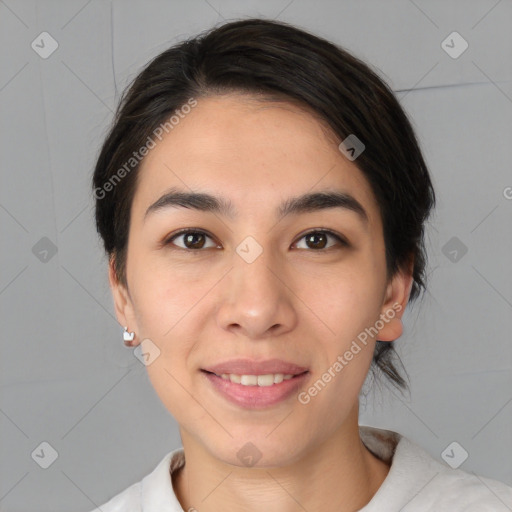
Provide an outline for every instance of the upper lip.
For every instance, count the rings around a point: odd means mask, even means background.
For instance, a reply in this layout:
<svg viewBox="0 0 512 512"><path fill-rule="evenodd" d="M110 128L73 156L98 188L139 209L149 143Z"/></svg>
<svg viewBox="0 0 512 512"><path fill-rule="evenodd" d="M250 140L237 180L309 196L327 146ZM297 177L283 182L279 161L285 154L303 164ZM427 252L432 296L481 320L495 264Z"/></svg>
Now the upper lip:
<svg viewBox="0 0 512 512"><path fill-rule="evenodd" d="M297 375L309 370L299 365L278 359L273 359L258 361L247 359L232 359L220 363L203 368L203 370L214 373L218 375L226 374L249 375L256 375L275 374L280 373L290 375Z"/></svg>

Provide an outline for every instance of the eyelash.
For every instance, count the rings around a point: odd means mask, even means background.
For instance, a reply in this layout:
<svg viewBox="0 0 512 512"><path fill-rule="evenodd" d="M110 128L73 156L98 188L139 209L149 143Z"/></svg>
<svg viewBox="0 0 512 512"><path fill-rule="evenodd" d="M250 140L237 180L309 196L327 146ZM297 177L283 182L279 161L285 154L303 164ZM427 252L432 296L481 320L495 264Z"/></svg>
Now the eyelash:
<svg viewBox="0 0 512 512"><path fill-rule="evenodd" d="M213 237L203 230L191 228L187 228L181 230L167 238L161 243L161 247L168 246L177 238L185 234L202 234L213 240ZM301 236L298 240L299 241L309 235L319 233L328 235L336 239L342 247L349 247L350 245L344 238L330 230L319 228L307 232ZM188 252L195 253L203 252L207 249L212 249L212 246L205 249L192 249L175 246L176 249ZM331 246L326 249L309 249L309 252L326 252L336 247Z"/></svg>

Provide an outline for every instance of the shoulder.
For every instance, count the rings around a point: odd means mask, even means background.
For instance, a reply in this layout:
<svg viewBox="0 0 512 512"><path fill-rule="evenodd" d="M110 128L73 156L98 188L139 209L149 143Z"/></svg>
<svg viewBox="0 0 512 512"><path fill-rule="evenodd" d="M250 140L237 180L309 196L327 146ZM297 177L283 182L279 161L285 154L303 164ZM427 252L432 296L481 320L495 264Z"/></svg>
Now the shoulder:
<svg viewBox="0 0 512 512"><path fill-rule="evenodd" d="M502 482L450 467L450 466L435 459L421 447L406 437L395 432L367 427L363 427L363 438L367 447L377 456L390 463L389 473L373 498L361 512L384 512L402 510L409 512L437 512L441 511L460 512L512 512L512 487Z"/></svg>
<svg viewBox="0 0 512 512"><path fill-rule="evenodd" d="M512 488L502 482L470 473L458 469L444 468L434 474L415 498L416 502L422 506L419 510L443 510L471 512L510 512L512 508ZM429 508L424 508L427 504Z"/></svg>
<svg viewBox="0 0 512 512"><path fill-rule="evenodd" d="M166 454L152 471L139 481L133 484L121 492L99 507L89 512L139 512L157 509L161 512L170 512L183 511L175 495L173 490L171 473L184 464L184 455L183 448L178 448Z"/></svg>
<svg viewBox="0 0 512 512"><path fill-rule="evenodd" d="M399 443L395 454L398 473L403 475L407 472L410 478L415 479L414 484L410 479L413 492L410 498L410 510L432 511L447 510L454 512L460 511L469 512L510 512L512 508L512 488L502 482L467 472L461 469L455 469L435 459L421 447L406 438L402 437Z"/></svg>
<svg viewBox="0 0 512 512"><path fill-rule="evenodd" d="M141 482L137 482L124 490L99 507L90 512L141 512L141 502L140 498L141 494Z"/></svg>

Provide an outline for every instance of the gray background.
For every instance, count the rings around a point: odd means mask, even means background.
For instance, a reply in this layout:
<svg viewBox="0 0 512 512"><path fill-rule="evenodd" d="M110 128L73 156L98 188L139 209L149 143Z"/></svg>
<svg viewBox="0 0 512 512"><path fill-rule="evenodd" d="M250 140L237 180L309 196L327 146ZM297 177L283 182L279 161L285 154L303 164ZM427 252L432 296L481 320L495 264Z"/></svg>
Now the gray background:
<svg viewBox="0 0 512 512"><path fill-rule="evenodd" d="M441 452L455 440L470 454L460 468L512 484L512 346L511 342L512 274L510 268L512 249L512 145L512 1L327 1L284 0L239 2L234 0L148 1L30 1L0 0L1 73L0 84L1 164L0 215L2 235L0 291L1 322L0 511L89 511L149 473L167 452L181 445L176 423L154 393L143 366L123 344L108 285L106 261L94 228L90 179L94 162L121 91L144 63L175 42L226 20L260 15L294 23L342 45L377 68L381 76L390 83L413 120L436 186L439 205L428 227L429 289L423 301L406 311L404 336L395 344L411 377L411 397L400 396L385 387L363 399L360 423L400 431L442 461ZM455 30L470 44L467 50L455 60L444 51L440 43ZM59 43L56 51L44 60L30 45L45 30ZM42 469L31 454L41 452L40 444L47 441L59 455L47 469ZM53 255L49 241L58 249Z"/></svg>

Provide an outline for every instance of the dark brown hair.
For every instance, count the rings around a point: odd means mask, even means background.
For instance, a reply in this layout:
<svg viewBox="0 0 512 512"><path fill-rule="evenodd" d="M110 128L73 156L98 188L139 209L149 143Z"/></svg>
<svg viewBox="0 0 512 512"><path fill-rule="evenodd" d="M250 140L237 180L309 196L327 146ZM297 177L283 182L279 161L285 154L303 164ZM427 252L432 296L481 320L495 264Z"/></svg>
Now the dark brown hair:
<svg viewBox="0 0 512 512"><path fill-rule="evenodd" d="M424 224L435 201L434 189L411 124L390 88L365 63L328 41L285 23L262 19L248 19L224 24L173 46L156 57L145 67L124 92L119 103L113 124L100 151L93 177L93 187L96 200L96 225L108 256L114 260L114 268L119 282L127 286L125 265L131 206L137 184L139 161L133 161L133 154L145 145L156 129L191 99L236 92L258 95L269 100L288 100L303 106L325 122L340 142L353 133L364 143L365 149L354 162L368 180L380 209L383 225L388 279L413 262L413 284L409 301L414 300L425 286L426 251L424 245ZM407 389L407 384L394 365L394 358L399 359L391 343L377 341L371 368L382 371L397 388Z"/></svg>

